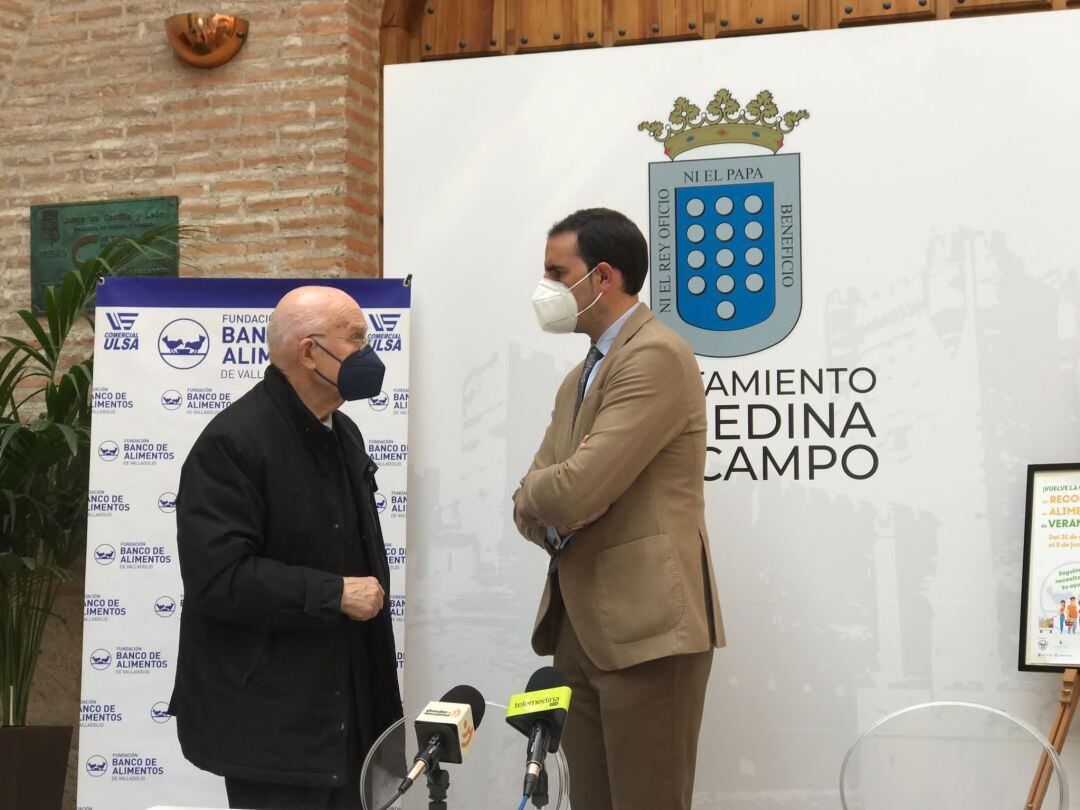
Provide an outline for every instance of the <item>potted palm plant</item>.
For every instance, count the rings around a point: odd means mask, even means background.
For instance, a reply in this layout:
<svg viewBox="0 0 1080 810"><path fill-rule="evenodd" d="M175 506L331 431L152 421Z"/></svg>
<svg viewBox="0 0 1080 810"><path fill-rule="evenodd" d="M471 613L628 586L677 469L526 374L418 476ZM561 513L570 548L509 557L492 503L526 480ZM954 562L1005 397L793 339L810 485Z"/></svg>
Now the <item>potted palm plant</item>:
<svg viewBox="0 0 1080 810"><path fill-rule="evenodd" d="M26 309L17 313L27 332L24 337L0 336L0 721L0 780L6 799L14 799L14 806L48 810L61 807L72 727L27 727L27 706L44 631L61 584L70 580L85 552L90 436L90 398L92 379L92 350L71 345L83 322L93 329L92 310L99 276L120 275L139 258L164 254L160 248L179 238L176 226L158 226L135 239L119 238L64 277L61 284L45 290L45 316L41 320Z"/></svg>

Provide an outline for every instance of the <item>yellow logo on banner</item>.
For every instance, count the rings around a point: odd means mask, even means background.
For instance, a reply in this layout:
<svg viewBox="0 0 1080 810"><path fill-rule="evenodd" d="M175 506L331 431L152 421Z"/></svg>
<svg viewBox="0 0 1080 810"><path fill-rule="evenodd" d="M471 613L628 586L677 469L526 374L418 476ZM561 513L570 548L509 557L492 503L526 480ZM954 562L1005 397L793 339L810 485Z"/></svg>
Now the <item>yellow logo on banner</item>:
<svg viewBox="0 0 1080 810"><path fill-rule="evenodd" d="M557 687L551 689L534 691L515 695L511 697L506 716L511 717L557 709L568 710L570 702L571 692L570 687Z"/></svg>

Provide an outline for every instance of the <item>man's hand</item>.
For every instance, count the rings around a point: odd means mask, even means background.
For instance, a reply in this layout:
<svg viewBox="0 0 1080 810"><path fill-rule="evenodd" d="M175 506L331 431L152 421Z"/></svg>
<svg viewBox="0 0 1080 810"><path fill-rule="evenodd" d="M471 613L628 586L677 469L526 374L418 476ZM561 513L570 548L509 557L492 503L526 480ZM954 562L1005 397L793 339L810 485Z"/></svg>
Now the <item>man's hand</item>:
<svg viewBox="0 0 1080 810"><path fill-rule="evenodd" d="M344 583L341 600L340 611L353 620L366 621L375 617L381 611L386 595L377 579L373 577L343 577Z"/></svg>

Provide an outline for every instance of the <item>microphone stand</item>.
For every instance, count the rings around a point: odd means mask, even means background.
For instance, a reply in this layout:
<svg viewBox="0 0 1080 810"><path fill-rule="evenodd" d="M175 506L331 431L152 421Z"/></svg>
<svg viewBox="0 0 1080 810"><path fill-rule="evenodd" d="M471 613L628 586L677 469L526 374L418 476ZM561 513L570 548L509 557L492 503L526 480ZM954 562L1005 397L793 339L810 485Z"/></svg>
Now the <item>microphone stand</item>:
<svg viewBox="0 0 1080 810"><path fill-rule="evenodd" d="M534 807L541 808L545 807L549 801L547 768L544 768L539 775L538 780L531 797L531 802Z"/></svg>
<svg viewBox="0 0 1080 810"><path fill-rule="evenodd" d="M441 767L436 759L431 769L426 772L426 777L429 795L429 801L428 810L447 810L446 798L449 785L449 773Z"/></svg>

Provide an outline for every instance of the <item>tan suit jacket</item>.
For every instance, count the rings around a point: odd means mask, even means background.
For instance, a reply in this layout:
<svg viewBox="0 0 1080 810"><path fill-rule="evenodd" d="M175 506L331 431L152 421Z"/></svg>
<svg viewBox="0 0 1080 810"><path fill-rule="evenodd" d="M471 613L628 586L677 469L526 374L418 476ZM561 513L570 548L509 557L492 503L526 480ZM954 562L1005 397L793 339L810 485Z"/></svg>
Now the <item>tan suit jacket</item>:
<svg viewBox="0 0 1080 810"><path fill-rule="evenodd" d="M571 370L558 390L551 421L530 469L513 497L515 522L523 535L546 550L546 526L566 526L610 507L600 519L577 533L557 558L559 586L554 592L549 574L534 629L532 645L539 655L553 655L561 601L585 652L599 669L618 670L665 656L701 652L725 643L705 524L703 483L706 452L706 421L704 388L694 354L685 341L656 319L642 303L623 325L588 390L574 422L574 407L583 363ZM579 449L583 436L590 440Z"/></svg>

